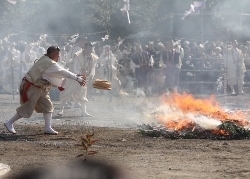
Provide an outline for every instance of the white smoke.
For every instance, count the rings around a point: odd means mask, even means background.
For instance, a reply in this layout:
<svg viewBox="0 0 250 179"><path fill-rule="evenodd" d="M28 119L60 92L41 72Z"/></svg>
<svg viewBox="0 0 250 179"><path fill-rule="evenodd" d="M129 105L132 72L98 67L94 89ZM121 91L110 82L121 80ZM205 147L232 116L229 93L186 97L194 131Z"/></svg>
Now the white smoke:
<svg viewBox="0 0 250 179"><path fill-rule="evenodd" d="M218 22L221 26L222 27L230 31L230 33L247 37L249 37L250 32L248 22L250 18L249 8L250 2L248 1L242 1L229 0L225 1L220 1L217 5L213 7L214 11L212 11L213 15L220 19Z"/></svg>
<svg viewBox="0 0 250 179"><path fill-rule="evenodd" d="M188 119L194 122L196 126L198 126L206 130L209 130L214 129L223 123L219 120L206 116L200 114L190 113L185 113L179 109L173 106L169 105L162 105L160 106L155 106L154 109L149 109L145 110L145 116L147 116L147 118L144 118L144 122L148 122L146 124L154 123L155 124L159 124L161 123L163 125L170 121L173 121L177 123L184 119ZM158 121L158 116L165 116L160 119L163 121Z"/></svg>
<svg viewBox="0 0 250 179"><path fill-rule="evenodd" d="M202 115L187 114L188 117L189 115L189 119L190 119L196 124L202 128L207 130L211 130L216 128L217 127L222 124L222 122L216 119L215 119Z"/></svg>

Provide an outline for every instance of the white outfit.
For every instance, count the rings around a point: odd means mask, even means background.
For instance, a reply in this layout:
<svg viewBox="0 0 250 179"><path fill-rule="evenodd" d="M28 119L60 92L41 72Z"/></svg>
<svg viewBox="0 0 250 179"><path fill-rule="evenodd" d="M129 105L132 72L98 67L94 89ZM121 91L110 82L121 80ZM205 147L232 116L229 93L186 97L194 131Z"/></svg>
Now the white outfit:
<svg viewBox="0 0 250 179"><path fill-rule="evenodd" d="M36 50L36 53L38 57L43 56L46 52L46 51L43 47L39 46L38 46Z"/></svg>
<svg viewBox="0 0 250 179"><path fill-rule="evenodd" d="M78 45L77 44L72 47L71 48L68 53L64 61L65 61L67 67L71 70L74 70L72 69L73 65L72 67L73 62L73 58L76 52L80 51L81 50L83 49Z"/></svg>
<svg viewBox="0 0 250 179"><path fill-rule="evenodd" d="M34 63L33 64L30 58L29 52L25 51L21 53L21 57L20 62L21 63L20 68L20 78L22 78L28 71L32 66Z"/></svg>
<svg viewBox="0 0 250 179"><path fill-rule="evenodd" d="M117 75L117 63L118 63L116 58L111 52L110 55L106 55L104 51L100 56L100 66L99 71L102 79L106 80L111 81L112 85L112 91L118 94L121 87L121 83L118 78ZM112 74L112 78L110 79L111 76L109 76L111 71L110 70L110 64L111 66Z"/></svg>
<svg viewBox="0 0 250 179"><path fill-rule="evenodd" d="M82 112L82 116L89 115L86 111L86 104L88 100L86 96L87 94L87 84L83 87L80 86L76 81L68 79L66 79L63 87L65 88L60 94L60 98L61 102L60 109L58 114L61 115L63 114L63 110L66 103L68 101L69 101L72 97L75 102L79 102L81 104ZM92 53L91 55L87 57L82 49L75 54L73 58L72 69L71 71L77 74L84 75L86 75L87 79L87 83L89 81L94 77L95 73L95 68L98 57Z"/></svg>
<svg viewBox="0 0 250 179"><path fill-rule="evenodd" d="M242 52L237 48L229 48L225 53L224 58L226 66L227 76L227 81L233 93L234 93L234 85L238 85L239 92L241 93L244 82L244 74L246 70L244 62L244 58Z"/></svg>
<svg viewBox="0 0 250 179"><path fill-rule="evenodd" d="M123 55L122 57L122 52L118 49L114 52L111 53L115 56L115 57L118 62L121 58L122 60Z"/></svg>
<svg viewBox="0 0 250 179"><path fill-rule="evenodd" d="M61 86L62 82L62 78L68 78L76 80L80 80L77 75L61 67L54 61L47 56L42 56L29 70L22 82L20 86L20 98L21 106L16 109L17 112L11 119L4 123L7 130L11 133L15 134L16 132L13 125L15 121L23 117L29 118L32 114L34 110L39 113L43 113L45 122L45 128L44 132L48 134L57 134L58 132L51 128L51 124L53 108L53 105L51 101L49 96L49 92L52 86Z"/></svg>
<svg viewBox="0 0 250 179"><path fill-rule="evenodd" d="M68 78L71 80L76 81L78 84L78 86L80 86L79 84L76 80L76 78L75 74L67 70L62 67L57 63L55 63L46 69L42 75L43 79L44 79L48 80L51 84L57 87L65 87L64 84L65 79Z"/></svg>
<svg viewBox="0 0 250 179"><path fill-rule="evenodd" d="M18 90L18 87L20 83L20 56L20 52L14 49L10 50L12 51L9 51L6 57L2 62L3 66L3 73L2 78L3 92L8 93L12 93L13 90L15 94ZM12 82L13 79L13 84Z"/></svg>

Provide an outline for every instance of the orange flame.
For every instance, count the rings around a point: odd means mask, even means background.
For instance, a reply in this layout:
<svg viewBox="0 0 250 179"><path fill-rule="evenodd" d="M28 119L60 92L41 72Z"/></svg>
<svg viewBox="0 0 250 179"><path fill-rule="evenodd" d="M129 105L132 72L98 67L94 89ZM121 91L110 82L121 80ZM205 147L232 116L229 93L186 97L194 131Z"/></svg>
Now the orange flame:
<svg viewBox="0 0 250 179"><path fill-rule="evenodd" d="M177 121L169 120L165 125L166 128L179 131L186 130L192 130L195 126L194 122L188 119L183 119L179 120L177 123Z"/></svg>
<svg viewBox="0 0 250 179"><path fill-rule="evenodd" d="M172 111L166 114L161 114L157 116L157 119L163 123L165 127L171 130L191 130L197 125L185 115L189 114L200 115L205 116L209 118L217 119L219 121L230 121L235 123L240 126L245 126L250 124L250 123L246 118L243 112L239 111L232 113L227 112L222 109L218 102L216 102L214 95L207 99L197 99L193 96L189 94L178 94L177 93L163 98L164 104L170 108ZM224 131L220 131L215 128L213 132L218 133L225 135L228 134Z"/></svg>
<svg viewBox="0 0 250 179"><path fill-rule="evenodd" d="M214 134L220 135L229 136L229 134L225 131L221 129L215 129L211 132Z"/></svg>

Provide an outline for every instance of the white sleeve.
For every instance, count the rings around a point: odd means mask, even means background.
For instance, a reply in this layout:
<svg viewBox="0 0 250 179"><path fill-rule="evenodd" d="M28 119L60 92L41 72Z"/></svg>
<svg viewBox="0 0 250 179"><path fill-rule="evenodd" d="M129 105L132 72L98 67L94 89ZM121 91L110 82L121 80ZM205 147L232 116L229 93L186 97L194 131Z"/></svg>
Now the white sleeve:
<svg viewBox="0 0 250 179"><path fill-rule="evenodd" d="M75 80L77 79L77 74L71 72L65 69L56 63L53 64L43 72L42 76L44 77L42 78L49 80L49 78L59 78L57 79L69 78Z"/></svg>

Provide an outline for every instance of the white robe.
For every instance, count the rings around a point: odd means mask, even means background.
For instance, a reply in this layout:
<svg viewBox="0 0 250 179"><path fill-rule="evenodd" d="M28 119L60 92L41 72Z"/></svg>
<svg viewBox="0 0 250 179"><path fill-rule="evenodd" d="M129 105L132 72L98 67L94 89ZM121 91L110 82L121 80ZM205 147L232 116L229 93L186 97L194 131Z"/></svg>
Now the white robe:
<svg viewBox="0 0 250 179"><path fill-rule="evenodd" d="M64 61L65 61L66 65L67 68L68 66L69 70L74 71L76 70L72 69L73 67L73 62L74 64L73 59L73 58L76 52L80 51L81 50L83 49L78 45L74 45L73 48L72 46L66 57Z"/></svg>
<svg viewBox="0 0 250 179"><path fill-rule="evenodd" d="M6 93L11 94L13 89L14 90L15 94L18 90L20 82L20 65L19 61L11 60L7 58L3 60L1 65L2 65L2 80L3 92Z"/></svg>
<svg viewBox="0 0 250 179"><path fill-rule="evenodd" d="M100 73L101 77L101 79L110 81L112 85L112 91L115 91L115 93L118 93L121 87L121 83L117 76L118 71L117 68L117 62L118 64L116 57L112 54L109 56L105 55L105 53L102 53L100 56L100 68L98 69ZM109 72L110 74L110 65L111 65L112 73L112 77L110 80ZM111 63L110 61L111 59Z"/></svg>
<svg viewBox="0 0 250 179"><path fill-rule="evenodd" d="M64 101L68 101L69 100L73 97L73 99L74 101L82 103L83 102L87 102L88 100L86 96L87 94L87 84L83 87L79 85L79 83L73 80L68 79L67 78L63 87L65 88L60 94L60 99ZM72 68L74 73L79 74L86 75L87 79L87 82L91 80L92 76L93 78L95 74L95 68L98 57L93 54L91 54L93 62L89 64L85 56L83 55L82 51L83 50L79 51L74 55L73 60L73 64Z"/></svg>
<svg viewBox="0 0 250 179"><path fill-rule="evenodd" d="M224 58L226 66L227 78L228 84L231 85L242 85L244 82L244 74L246 70L244 62L244 58L242 53L239 49L229 48L225 53Z"/></svg>

